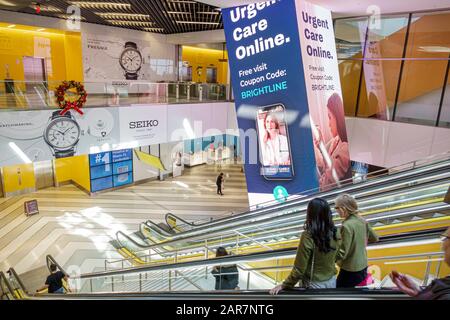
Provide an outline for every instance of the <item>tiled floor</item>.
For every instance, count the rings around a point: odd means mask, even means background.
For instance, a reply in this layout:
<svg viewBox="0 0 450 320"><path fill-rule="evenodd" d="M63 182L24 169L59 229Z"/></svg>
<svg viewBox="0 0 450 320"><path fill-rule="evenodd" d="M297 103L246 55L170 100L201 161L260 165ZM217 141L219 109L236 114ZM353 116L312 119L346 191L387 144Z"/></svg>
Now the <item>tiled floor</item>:
<svg viewBox="0 0 450 320"><path fill-rule="evenodd" d="M119 229L129 234L137 230L140 222L150 219L160 223L168 211L191 221L225 214L231 211L244 211L248 204L247 192L244 174L240 170L240 166L224 166L222 170L208 164L186 169L183 177L169 178L165 181L153 181L123 189L90 196L73 185L68 185L58 188L49 188L24 196L5 199L0 197L0 270L4 271L11 266L20 274L45 265L45 255L50 254L65 268L81 268L81 272L89 272L103 267L105 258L121 258L109 243ZM23 202L32 199L38 199L40 213L26 218L23 212ZM225 181L224 196L220 197L216 193L215 180L219 170L223 171L227 176Z"/></svg>

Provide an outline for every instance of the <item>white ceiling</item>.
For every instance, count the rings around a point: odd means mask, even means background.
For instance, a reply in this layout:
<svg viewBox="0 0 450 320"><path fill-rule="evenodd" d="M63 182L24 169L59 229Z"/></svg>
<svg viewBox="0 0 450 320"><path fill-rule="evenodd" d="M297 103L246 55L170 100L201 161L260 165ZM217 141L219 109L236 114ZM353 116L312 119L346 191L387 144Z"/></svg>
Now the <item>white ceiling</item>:
<svg viewBox="0 0 450 320"><path fill-rule="evenodd" d="M381 14L401 12L410 12L428 10L441 9L450 8L450 0L379 0L309 0L307 1L327 8L333 12L333 16L338 17L370 14L374 13L368 8L375 5L379 7ZM264 1L265 0L198 0L198 2L202 2L219 7L229 7Z"/></svg>

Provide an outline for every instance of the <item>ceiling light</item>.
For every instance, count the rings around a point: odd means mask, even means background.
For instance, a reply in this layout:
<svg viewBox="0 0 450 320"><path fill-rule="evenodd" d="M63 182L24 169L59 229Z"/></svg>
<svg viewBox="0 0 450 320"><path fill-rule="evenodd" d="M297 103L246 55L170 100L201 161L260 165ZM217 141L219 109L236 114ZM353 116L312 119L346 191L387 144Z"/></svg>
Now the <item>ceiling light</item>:
<svg viewBox="0 0 450 320"><path fill-rule="evenodd" d="M0 0L0 5L9 6L16 6L16 4L9 1L4 0Z"/></svg>
<svg viewBox="0 0 450 320"><path fill-rule="evenodd" d="M35 31L40 32L46 30L45 28L40 28Z"/></svg>
<svg viewBox="0 0 450 320"><path fill-rule="evenodd" d="M105 9L131 9L131 4L127 3L104 2L81 1L70 1L71 4L74 5L78 6L82 8L86 8Z"/></svg>
<svg viewBox="0 0 450 320"><path fill-rule="evenodd" d="M13 28L17 25L13 24L11 25L10 25L6 28Z"/></svg>
<svg viewBox="0 0 450 320"><path fill-rule="evenodd" d="M154 27L156 28L144 28L145 31L153 32L154 31L164 31L164 28L158 28Z"/></svg>
<svg viewBox="0 0 450 320"><path fill-rule="evenodd" d="M147 26L151 26L155 23L154 22L144 21L135 21L117 20L105 20L111 24L115 25L119 25L136 26L140 26L144 27Z"/></svg>
<svg viewBox="0 0 450 320"><path fill-rule="evenodd" d="M194 4L198 3L196 1L186 0L169 0L169 2L176 3L189 3Z"/></svg>
<svg viewBox="0 0 450 320"><path fill-rule="evenodd" d="M57 14L56 16L60 18L68 20L71 19L86 21L86 18L85 18L81 16L78 17L73 15L63 14Z"/></svg>
<svg viewBox="0 0 450 320"><path fill-rule="evenodd" d="M146 19L150 18L150 15L145 14L125 13L109 13L93 12L97 15L98 15L103 18L108 19L126 19L137 20Z"/></svg>
<svg viewBox="0 0 450 320"><path fill-rule="evenodd" d="M218 15L221 13L217 11L215 12L197 12L197 14L202 14L209 15L207 14L212 15Z"/></svg>
<svg viewBox="0 0 450 320"><path fill-rule="evenodd" d="M172 11L168 11L165 13L170 14L191 14L191 12L186 12L186 11L184 12Z"/></svg>
<svg viewBox="0 0 450 320"><path fill-rule="evenodd" d="M215 25L219 25L219 23L217 22L205 22L189 21L176 21L176 23L185 24L206 24Z"/></svg>

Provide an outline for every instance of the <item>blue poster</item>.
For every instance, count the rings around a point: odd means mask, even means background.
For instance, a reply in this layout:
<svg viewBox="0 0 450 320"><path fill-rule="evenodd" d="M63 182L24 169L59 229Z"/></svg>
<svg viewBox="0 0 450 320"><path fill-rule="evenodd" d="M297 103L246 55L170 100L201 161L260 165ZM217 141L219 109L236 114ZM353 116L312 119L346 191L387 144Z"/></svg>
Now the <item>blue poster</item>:
<svg viewBox="0 0 450 320"><path fill-rule="evenodd" d="M103 165L92 167L90 169L90 178L92 179L96 179L101 177L110 176L112 175L112 170L113 168L111 164L105 164L107 165Z"/></svg>
<svg viewBox="0 0 450 320"><path fill-rule="evenodd" d="M89 158L90 166L95 166L105 164L107 164L111 162L111 152L101 152L103 153L91 154L90 153Z"/></svg>
<svg viewBox="0 0 450 320"><path fill-rule="evenodd" d="M318 187L313 141L309 119L308 103L299 37L297 15L294 1L270 1L222 10L232 80L240 134L243 159L245 163L245 171L250 205L277 199L279 194L290 195Z"/></svg>
<svg viewBox="0 0 450 320"><path fill-rule="evenodd" d="M103 190L112 188L113 186L113 181L112 176L107 176L107 177L91 180L91 192L95 192Z"/></svg>
<svg viewBox="0 0 450 320"><path fill-rule="evenodd" d="M118 162L132 159L132 150L130 149L124 149L126 150L122 150L112 151L112 162Z"/></svg>
<svg viewBox="0 0 450 320"><path fill-rule="evenodd" d="M113 163L113 174L120 174L128 172L131 172L133 167L132 168L133 163L132 160L128 160L130 161L126 161L115 163Z"/></svg>
<svg viewBox="0 0 450 320"><path fill-rule="evenodd" d="M116 187L129 184L133 182L133 176L132 172L122 173L124 174L114 175L113 178L113 183L114 187Z"/></svg>

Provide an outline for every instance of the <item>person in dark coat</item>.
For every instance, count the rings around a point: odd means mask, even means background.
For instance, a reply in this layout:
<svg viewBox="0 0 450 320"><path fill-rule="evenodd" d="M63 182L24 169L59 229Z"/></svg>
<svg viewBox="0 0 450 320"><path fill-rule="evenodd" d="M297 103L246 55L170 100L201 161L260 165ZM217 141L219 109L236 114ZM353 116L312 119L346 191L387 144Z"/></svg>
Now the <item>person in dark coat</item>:
<svg viewBox="0 0 450 320"><path fill-rule="evenodd" d="M216 182L217 188L217 194L223 195L222 190L223 183L224 179L224 174L222 173L221 172L217 178Z"/></svg>
<svg viewBox="0 0 450 320"><path fill-rule="evenodd" d="M238 270L236 265L222 265L213 267L212 273L215 278L215 290L230 290L239 289L238 285L239 281L239 275ZM220 257L229 255L224 247L218 247L216 253L216 257Z"/></svg>

